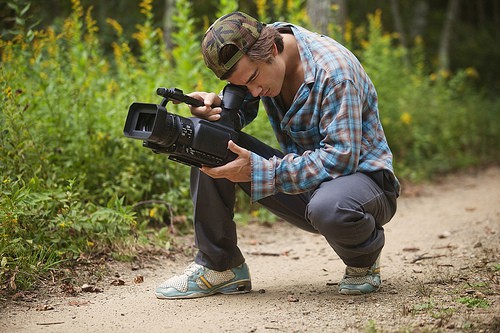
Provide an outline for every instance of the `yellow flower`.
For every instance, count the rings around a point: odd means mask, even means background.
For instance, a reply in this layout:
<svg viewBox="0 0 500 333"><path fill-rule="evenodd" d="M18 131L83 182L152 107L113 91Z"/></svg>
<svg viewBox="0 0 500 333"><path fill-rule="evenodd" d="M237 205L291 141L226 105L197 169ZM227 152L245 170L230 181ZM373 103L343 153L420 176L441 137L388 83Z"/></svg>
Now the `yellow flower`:
<svg viewBox="0 0 500 333"><path fill-rule="evenodd" d="M112 42L112 46L114 55L116 61L120 61L122 57L122 50L119 45L115 42Z"/></svg>
<svg viewBox="0 0 500 333"><path fill-rule="evenodd" d="M448 70L443 70L443 69L439 71L439 75L441 78L445 78L445 79L450 77L451 76L451 72Z"/></svg>
<svg viewBox="0 0 500 333"><path fill-rule="evenodd" d="M152 13L152 0L144 0L140 3L139 7L141 8L140 12L145 15L148 15Z"/></svg>
<svg viewBox="0 0 500 333"><path fill-rule="evenodd" d="M412 121L412 119L411 115L407 112L403 112L401 116L400 117L400 121L405 125L410 125Z"/></svg>
<svg viewBox="0 0 500 333"><path fill-rule="evenodd" d="M465 72L466 76L470 78L477 79L479 78L479 74L475 68L471 67L467 67L465 70Z"/></svg>
<svg viewBox="0 0 500 333"><path fill-rule="evenodd" d="M75 22L71 20L68 19L64 22L63 27L63 31L65 38L70 39L73 37L73 33L75 25Z"/></svg>
<svg viewBox="0 0 500 333"><path fill-rule="evenodd" d="M115 20L111 18L107 18L106 21L116 32L118 36L122 36L123 32L123 27Z"/></svg>
<svg viewBox="0 0 500 333"><path fill-rule="evenodd" d="M97 32L98 32L98 28L96 24L97 22L93 19L91 14L92 8L93 7L89 7L87 10L85 18L88 33L92 35Z"/></svg>
<svg viewBox="0 0 500 333"><path fill-rule="evenodd" d="M71 0L73 12L74 11L78 17L82 17L83 15L83 8L79 0Z"/></svg>
<svg viewBox="0 0 500 333"><path fill-rule="evenodd" d="M344 33L344 39L346 43L351 43L352 41L353 29L353 25L352 21L348 20L345 24Z"/></svg>
<svg viewBox="0 0 500 333"><path fill-rule="evenodd" d="M9 85L8 87L4 89L4 94L8 97L6 98L11 98L12 96L12 89ZM5 178L4 183L8 181L8 179L6 179Z"/></svg>
<svg viewBox="0 0 500 333"><path fill-rule="evenodd" d="M4 44L5 48L2 50L1 55L2 62L6 63L11 61L13 58L12 43L13 45L12 41L9 41Z"/></svg>
<svg viewBox="0 0 500 333"><path fill-rule="evenodd" d="M132 34L132 37L137 40L140 44L142 46L144 46L147 40L147 36L145 32L142 30L137 32L136 32Z"/></svg>
<svg viewBox="0 0 500 333"><path fill-rule="evenodd" d="M149 213L149 217L152 218L158 215L157 214L158 209L155 207L151 209Z"/></svg>
<svg viewBox="0 0 500 333"><path fill-rule="evenodd" d="M108 94L112 95L112 94L116 93L119 89L119 87L115 80L111 80L108 84L107 86L107 90Z"/></svg>
<svg viewBox="0 0 500 333"><path fill-rule="evenodd" d="M267 10L268 5L266 0L256 0L256 5L259 18L260 17L265 17L265 14Z"/></svg>

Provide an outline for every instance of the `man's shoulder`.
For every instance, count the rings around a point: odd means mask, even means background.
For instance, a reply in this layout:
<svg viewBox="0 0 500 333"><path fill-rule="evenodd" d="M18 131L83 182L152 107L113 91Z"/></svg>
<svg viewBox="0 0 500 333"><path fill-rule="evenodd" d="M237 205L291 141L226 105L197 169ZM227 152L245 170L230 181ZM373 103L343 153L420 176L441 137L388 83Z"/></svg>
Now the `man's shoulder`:
<svg viewBox="0 0 500 333"><path fill-rule="evenodd" d="M305 67L306 71L310 71L309 76L306 72L306 78L313 76L317 79L321 76L331 84L335 84L346 80L357 81L353 78L365 73L358 59L353 53L340 43L329 36L317 33L300 26L285 22L276 22L272 25L279 29L291 29L297 41L302 61L307 64Z"/></svg>

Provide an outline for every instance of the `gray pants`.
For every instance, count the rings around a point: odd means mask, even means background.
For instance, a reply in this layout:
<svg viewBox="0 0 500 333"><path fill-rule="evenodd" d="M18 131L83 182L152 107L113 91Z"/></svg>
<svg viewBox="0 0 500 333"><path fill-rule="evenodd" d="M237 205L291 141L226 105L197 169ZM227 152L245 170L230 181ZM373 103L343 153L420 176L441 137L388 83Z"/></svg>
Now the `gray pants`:
<svg viewBox="0 0 500 333"><path fill-rule="evenodd" d="M346 265L357 267L367 267L373 264L383 248L385 240L383 226L395 215L397 195L392 185L392 174L384 170L372 173L356 173L324 182L315 190L295 195L290 195L281 193L259 200L260 204L277 216L306 231L321 234ZM239 265L244 262L244 258L237 244L236 224L233 220L235 200L235 184L225 179L214 179L201 172L196 168L191 169L191 191L194 207L194 224L196 245L199 251L195 259L197 263L215 270L222 271ZM274 156L284 156L281 152L268 146L251 136L240 132L239 145L266 158ZM250 182L237 184L248 194L250 193Z"/></svg>

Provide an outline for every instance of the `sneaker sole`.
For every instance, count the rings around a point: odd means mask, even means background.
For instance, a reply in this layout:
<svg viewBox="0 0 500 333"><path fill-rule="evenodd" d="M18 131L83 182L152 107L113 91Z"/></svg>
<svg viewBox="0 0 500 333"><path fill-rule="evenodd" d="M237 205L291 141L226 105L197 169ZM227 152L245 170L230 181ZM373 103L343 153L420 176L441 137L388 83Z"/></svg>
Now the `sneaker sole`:
<svg viewBox="0 0 500 333"><path fill-rule="evenodd" d="M376 292L381 288L379 287L375 288L371 289L373 290L354 289L345 288L341 289L339 289L338 293L345 295L359 295L368 294Z"/></svg>
<svg viewBox="0 0 500 333"><path fill-rule="evenodd" d="M177 295L167 296L161 293L156 291L155 294L158 299L189 299L196 298L205 297L217 294L228 294L226 295L249 293L252 287L250 280L239 280L223 286L217 289L212 290L205 292L195 292L188 294L183 294L181 293Z"/></svg>

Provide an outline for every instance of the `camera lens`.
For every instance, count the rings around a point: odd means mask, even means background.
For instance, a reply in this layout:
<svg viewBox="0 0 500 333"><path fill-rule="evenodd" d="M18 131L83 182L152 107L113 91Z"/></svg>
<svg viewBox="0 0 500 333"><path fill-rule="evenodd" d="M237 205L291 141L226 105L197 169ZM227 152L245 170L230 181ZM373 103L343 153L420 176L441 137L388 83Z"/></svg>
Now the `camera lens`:
<svg viewBox="0 0 500 333"><path fill-rule="evenodd" d="M139 131L152 132L156 116L155 114L145 113L139 113L138 117L135 130Z"/></svg>

